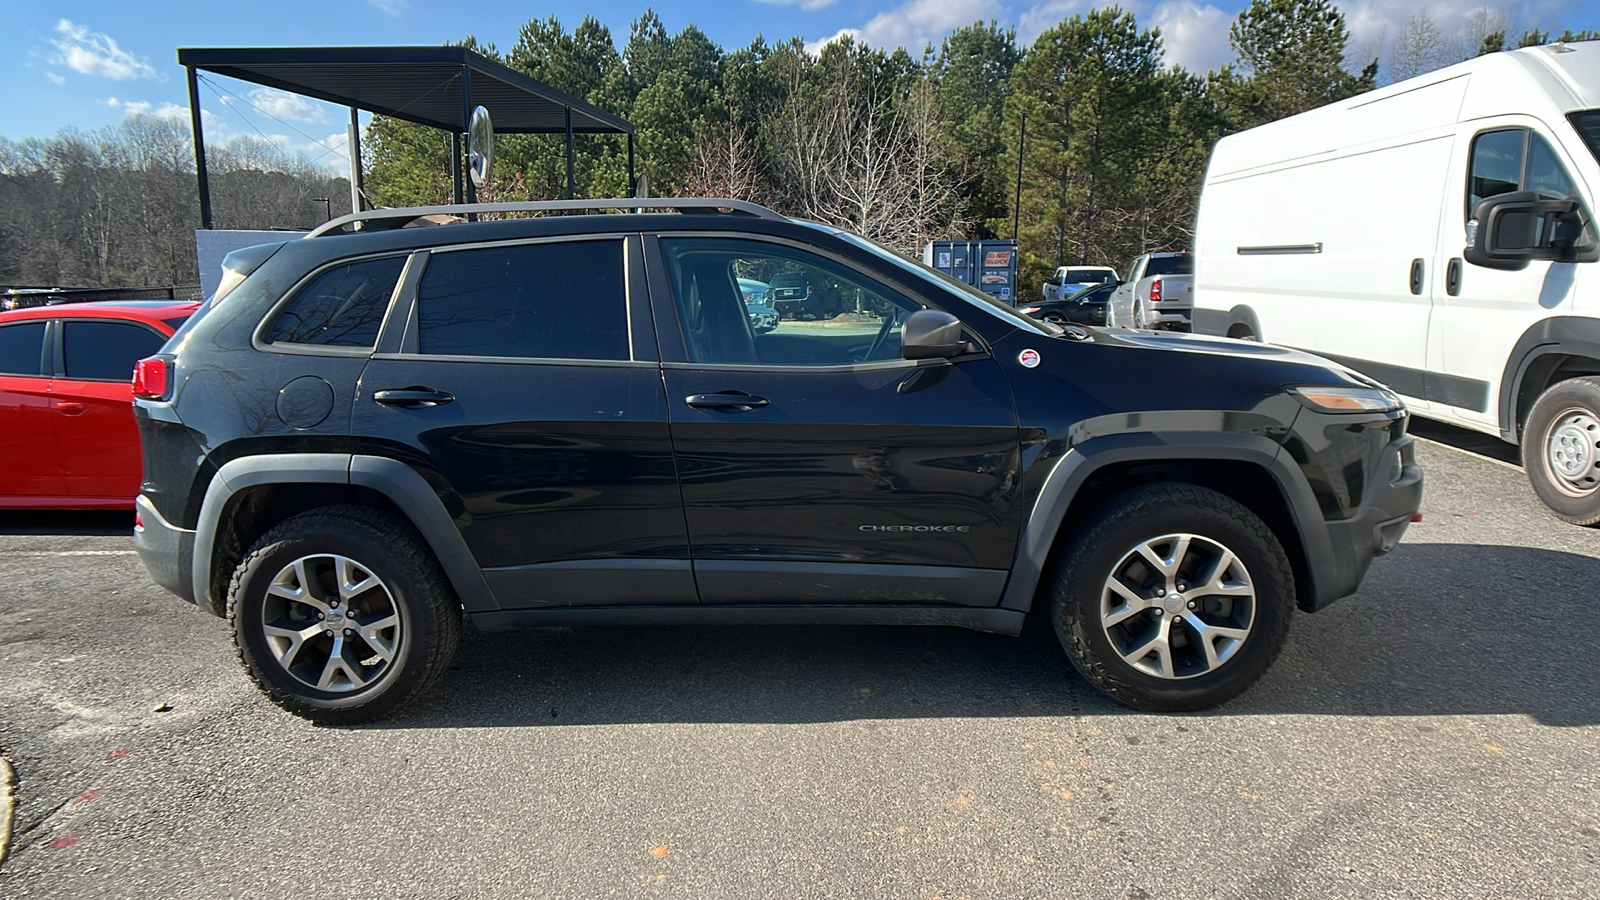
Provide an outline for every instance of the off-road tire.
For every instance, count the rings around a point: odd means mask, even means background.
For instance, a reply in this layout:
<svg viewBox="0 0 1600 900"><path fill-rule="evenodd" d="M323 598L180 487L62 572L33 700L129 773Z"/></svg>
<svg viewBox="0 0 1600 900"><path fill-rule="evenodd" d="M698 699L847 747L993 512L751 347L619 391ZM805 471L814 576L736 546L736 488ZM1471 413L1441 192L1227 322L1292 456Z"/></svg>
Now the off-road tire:
<svg viewBox="0 0 1600 900"><path fill-rule="evenodd" d="M1047 584L1053 626L1071 664L1091 685L1124 704L1149 711L1190 711L1216 706L1241 694L1261 677L1283 648L1296 599L1293 569L1279 541L1262 519L1234 500L1211 489L1185 483L1167 482L1138 487L1108 499L1068 537ZM1253 626L1232 657L1211 672L1191 678L1166 679L1144 673L1126 662L1113 648L1101 620L1101 597L1114 567L1141 542L1172 533L1188 533L1212 540L1232 551L1247 568L1256 591Z"/></svg>
<svg viewBox="0 0 1600 900"><path fill-rule="evenodd" d="M429 547L409 524L382 510L357 504L323 507L291 517L269 530L253 544L232 575L226 607L238 658L258 687L275 703L294 714L324 725L349 725L378 719L411 703L435 684L453 659L460 638L462 617L459 600ZM311 554L337 554L357 560L384 582L405 623L390 668L370 686L352 692L330 693L315 690L292 677L271 657L261 625L261 610L270 582L284 565Z"/></svg>
<svg viewBox="0 0 1600 900"><path fill-rule="evenodd" d="M1588 376L1561 381L1545 390L1531 409L1522 429L1522 456L1525 470L1536 495L1559 519L1576 525L1593 527L1600 524L1600 428L1591 429L1573 428L1570 432L1592 434L1587 442L1588 468L1582 480L1591 484L1588 488L1570 478L1564 478L1552 469L1550 442L1564 422L1586 415L1588 419L1600 424L1600 377Z"/></svg>

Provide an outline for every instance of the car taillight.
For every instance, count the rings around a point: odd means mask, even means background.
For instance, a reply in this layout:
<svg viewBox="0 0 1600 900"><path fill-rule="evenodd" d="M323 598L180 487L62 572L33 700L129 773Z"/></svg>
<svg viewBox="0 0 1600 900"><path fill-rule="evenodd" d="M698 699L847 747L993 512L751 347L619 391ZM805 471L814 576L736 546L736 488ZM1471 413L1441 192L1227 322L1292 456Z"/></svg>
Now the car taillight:
<svg viewBox="0 0 1600 900"><path fill-rule="evenodd" d="M138 361L135 366L132 385L133 393L137 398L157 400L166 399L168 388L168 361L160 357L150 357Z"/></svg>
<svg viewBox="0 0 1600 900"><path fill-rule="evenodd" d="M1151 283L1150 290L1150 299L1153 301L1161 301L1162 297L1162 283L1160 279L1156 279Z"/></svg>

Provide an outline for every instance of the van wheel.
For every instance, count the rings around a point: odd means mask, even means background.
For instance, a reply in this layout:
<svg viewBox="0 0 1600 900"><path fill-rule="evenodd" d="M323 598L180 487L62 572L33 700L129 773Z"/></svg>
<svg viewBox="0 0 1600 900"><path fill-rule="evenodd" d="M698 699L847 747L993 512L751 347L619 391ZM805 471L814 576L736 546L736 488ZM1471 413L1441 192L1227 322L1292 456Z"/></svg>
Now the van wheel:
<svg viewBox="0 0 1600 900"><path fill-rule="evenodd" d="M1184 711L1211 707L1236 697L1261 677L1283 647L1296 597L1293 572L1281 545L1264 522L1236 501L1209 489L1183 483L1158 483L1130 490L1109 500L1069 538L1049 584L1052 621L1071 664L1095 687L1124 704L1152 711Z"/></svg>
<svg viewBox="0 0 1600 900"><path fill-rule="evenodd" d="M276 703L295 714L322 724L352 724L377 718L414 700L440 678L454 655L461 631L461 605L428 547L408 524L379 509L343 504L314 510L286 519L257 540L233 574L226 607L239 659L258 686Z"/></svg>
<svg viewBox="0 0 1600 900"><path fill-rule="evenodd" d="M1581 377L1560 382L1546 390L1534 405L1525 423L1522 435L1522 453L1526 472L1537 495L1559 518L1570 523L1585 526L1600 525L1600 377Z"/></svg>

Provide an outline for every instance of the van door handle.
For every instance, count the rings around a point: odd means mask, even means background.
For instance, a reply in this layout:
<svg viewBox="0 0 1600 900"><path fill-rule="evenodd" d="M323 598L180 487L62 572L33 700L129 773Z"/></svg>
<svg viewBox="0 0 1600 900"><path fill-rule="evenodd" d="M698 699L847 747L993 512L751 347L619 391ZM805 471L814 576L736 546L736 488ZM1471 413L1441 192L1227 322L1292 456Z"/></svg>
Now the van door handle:
<svg viewBox="0 0 1600 900"><path fill-rule="evenodd" d="M1459 295L1462 287L1463 269L1463 260L1459 258L1452 258L1447 265L1446 280L1446 290L1448 295L1454 297Z"/></svg>
<svg viewBox="0 0 1600 900"><path fill-rule="evenodd" d="M83 414L86 408L82 403L72 402L60 402L56 404L56 409L64 415L73 416L77 416Z"/></svg>
<svg viewBox="0 0 1600 900"><path fill-rule="evenodd" d="M1419 258L1413 260L1411 264L1409 285L1411 294L1418 295L1422 293L1424 282L1424 260Z"/></svg>
<svg viewBox="0 0 1600 900"><path fill-rule="evenodd" d="M769 406L769 399L738 391L725 391L727 392L689 394L685 399L686 405L699 409L726 409L745 410Z"/></svg>
<svg viewBox="0 0 1600 900"><path fill-rule="evenodd" d="M414 388L379 390L373 396L374 401L380 404L410 409L430 408L452 402L455 398L449 393L423 388Z"/></svg>

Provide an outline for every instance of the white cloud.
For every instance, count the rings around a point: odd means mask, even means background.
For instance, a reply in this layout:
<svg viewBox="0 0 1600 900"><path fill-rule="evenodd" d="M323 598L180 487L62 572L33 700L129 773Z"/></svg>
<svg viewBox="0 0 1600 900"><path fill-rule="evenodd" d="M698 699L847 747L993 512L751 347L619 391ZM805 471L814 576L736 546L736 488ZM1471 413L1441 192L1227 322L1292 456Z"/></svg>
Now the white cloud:
<svg viewBox="0 0 1600 900"><path fill-rule="evenodd" d="M249 92L249 102L264 113L277 118L310 123L320 123L326 119L326 113L322 106L302 96L271 88L258 88Z"/></svg>
<svg viewBox="0 0 1600 900"><path fill-rule="evenodd" d="M792 5L797 6L806 11L813 11L833 5L837 0L756 0L758 2L771 5Z"/></svg>
<svg viewBox="0 0 1600 900"><path fill-rule="evenodd" d="M46 72L47 78L53 83L59 85L66 83L66 78L54 72Z"/></svg>
<svg viewBox="0 0 1600 900"><path fill-rule="evenodd" d="M952 29L978 21L1001 17L1003 9L997 0L908 0L902 5L878 14L861 27L842 29L830 37L806 44L806 49L814 54L827 44L848 36L877 48L903 47L914 54L919 53L928 42L935 44Z"/></svg>
<svg viewBox="0 0 1600 900"><path fill-rule="evenodd" d="M410 5L409 0L367 0L370 6L390 16L399 17L404 10L408 9Z"/></svg>
<svg viewBox="0 0 1600 900"><path fill-rule="evenodd" d="M124 50L107 34L92 31L85 26L61 18L55 29L61 38L51 41L60 53L53 61L67 66L78 73L120 80L143 79L160 79L164 77L150 63Z"/></svg>
<svg viewBox="0 0 1600 900"><path fill-rule="evenodd" d="M1156 7L1149 19L1161 32L1167 65L1182 67L1196 73L1204 73L1232 62L1234 56L1229 41L1229 29L1235 17L1208 3L1203 6L1193 0L1167 0Z"/></svg>
<svg viewBox="0 0 1600 900"><path fill-rule="evenodd" d="M1091 0L1048 0L1030 8L1019 17L1018 26L1018 40L1024 46L1030 46L1040 34L1072 15L1084 13L1093 5Z"/></svg>

